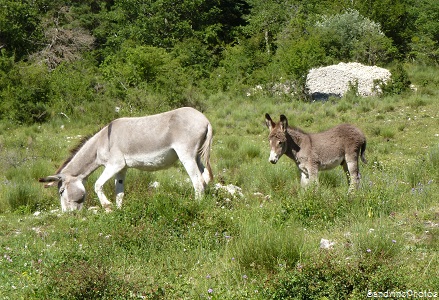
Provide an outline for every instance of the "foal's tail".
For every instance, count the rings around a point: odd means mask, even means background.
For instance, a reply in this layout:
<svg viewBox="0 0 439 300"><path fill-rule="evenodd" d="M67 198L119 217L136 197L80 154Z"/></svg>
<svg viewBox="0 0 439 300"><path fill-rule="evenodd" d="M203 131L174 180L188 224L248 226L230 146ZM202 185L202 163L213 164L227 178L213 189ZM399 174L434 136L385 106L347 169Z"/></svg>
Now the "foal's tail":
<svg viewBox="0 0 439 300"><path fill-rule="evenodd" d="M212 143L213 135L213 131L212 127L210 123L208 123L207 127L207 131L205 137L205 139L199 150L200 155L202 160L203 161L205 166L205 170L203 173L203 177L207 185L210 181L214 180L213 179L213 174L210 163L210 154ZM207 174L204 173L207 171Z"/></svg>
<svg viewBox="0 0 439 300"><path fill-rule="evenodd" d="M365 140L361 146L360 155L362 162L366 164L367 162L366 158L365 158L366 142Z"/></svg>

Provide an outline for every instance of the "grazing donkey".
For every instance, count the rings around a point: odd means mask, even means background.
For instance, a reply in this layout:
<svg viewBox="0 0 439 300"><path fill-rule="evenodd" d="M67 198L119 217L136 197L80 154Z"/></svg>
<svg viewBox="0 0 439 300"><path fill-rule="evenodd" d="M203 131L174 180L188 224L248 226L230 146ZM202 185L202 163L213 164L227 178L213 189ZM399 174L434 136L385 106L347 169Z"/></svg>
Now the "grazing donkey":
<svg viewBox="0 0 439 300"><path fill-rule="evenodd" d="M177 159L181 161L191 180L195 190L195 198L200 198L206 185L213 179L212 171L210 165L210 151L212 140L212 127L208 119L200 112L192 108L186 107L155 115L133 118L121 118L113 121L94 135L82 142L77 148L72 151L71 155L57 171L55 175L39 179L40 182L45 182L47 187L57 184L63 211L81 209L84 201L86 193L83 181L95 170L100 166L106 167L102 174L95 183L95 190L102 206L106 211L111 211L111 203L103 193L103 186L111 177L115 176L116 202L117 208L121 207L124 194L124 182L127 168L136 168L148 171L153 171L170 167Z"/></svg>
<svg viewBox="0 0 439 300"><path fill-rule="evenodd" d="M361 156L362 162L367 163L364 154L366 147L366 139L363 133L357 128L349 124L342 124L320 133L314 133L308 134L297 128L289 127L287 119L284 115L280 115L280 122L276 124L267 113L265 116L266 124L270 131L269 136L269 141L271 149L269 160L271 163L275 164L283 154L294 160L301 173L301 185L305 186L312 182L318 182L318 171L331 169L342 164L345 173L346 173L350 191L358 187L360 178L358 163L358 157Z"/></svg>

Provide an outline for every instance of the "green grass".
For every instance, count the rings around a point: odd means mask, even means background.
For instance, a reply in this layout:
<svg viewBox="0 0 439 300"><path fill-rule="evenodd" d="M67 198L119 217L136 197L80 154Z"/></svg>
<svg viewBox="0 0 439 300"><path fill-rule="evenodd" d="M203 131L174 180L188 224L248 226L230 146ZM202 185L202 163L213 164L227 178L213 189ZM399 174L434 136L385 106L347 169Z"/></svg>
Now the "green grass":
<svg viewBox="0 0 439 300"><path fill-rule="evenodd" d="M214 126L212 165L216 182L242 187L244 197L232 197L211 187L201 202L194 200L193 189L181 164L162 172L148 173L132 170L128 171L124 207L111 213L87 210L90 206L100 206L92 186L102 169L93 174L86 183L88 197L83 211L63 214L52 210L61 208L56 189L45 189L36 181L40 177L52 174L63 161L81 136L96 131L100 126L60 118L39 126L23 127L0 123L0 299L179 299L364 299L368 292L413 291L439 292L439 206L437 201L439 193L439 121L438 82L428 78L438 73L436 69L413 68L410 74L413 83L419 87L416 93L395 97L362 99L357 97L313 103L292 102L267 96L255 97L234 97L220 93L212 95L205 103L207 116ZM341 167L320 174L320 186L302 189L295 163L284 156L275 166L268 162L269 151L264 116L268 112L276 121L282 113L288 117L290 124L311 132L322 130L342 122L356 123L365 133L368 140L366 155L369 164L359 164L362 178L361 189L348 196L346 179ZM321 238L335 242L332 250L319 249ZM109 198L114 199L113 182L104 188ZM150 187L154 181L161 182L158 188Z"/></svg>

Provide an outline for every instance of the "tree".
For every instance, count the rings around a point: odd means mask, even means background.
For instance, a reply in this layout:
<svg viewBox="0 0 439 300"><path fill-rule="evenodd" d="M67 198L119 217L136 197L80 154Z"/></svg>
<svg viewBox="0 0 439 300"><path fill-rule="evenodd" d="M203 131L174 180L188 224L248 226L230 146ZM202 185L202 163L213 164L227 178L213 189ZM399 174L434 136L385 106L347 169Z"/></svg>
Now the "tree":
<svg viewBox="0 0 439 300"><path fill-rule="evenodd" d="M324 16L322 20L317 22L314 29L314 34L319 35L323 46L328 54L335 60L344 61L352 60L370 64L383 63L393 56L396 51L392 45L392 41L384 35L379 24L368 19L355 10L347 10L345 13L328 16Z"/></svg>
<svg viewBox="0 0 439 300"><path fill-rule="evenodd" d="M358 10L360 14L375 22L381 26L382 31L387 37L391 38L399 53L403 58L410 52L410 46L409 46L412 34L414 29L415 17L410 11L412 7L419 5L419 1L415 0L370 0L366 1L355 1L352 8Z"/></svg>
<svg viewBox="0 0 439 300"><path fill-rule="evenodd" d="M411 49L410 58L415 59L419 62L423 62L426 64L434 63L439 65L439 2L432 0L419 0L416 5L412 7L411 13L416 16L415 29L410 42Z"/></svg>
<svg viewBox="0 0 439 300"><path fill-rule="evenodd" d="M0 49L2 48L6 49L9 55L14 55L18 61L27 55L42 47L43 32L40 23L40 15L36 5L33 1L26 1L0 0Z"/></svg>
<svg viewBox="0 0 439 300"><path fill-rule="evenodd" d="M213 48L234 41L235 37L235 28L245 24L243 16L248 11L248 4L243 0L220 0L216 1L200 0L158 0L152 1L120 0L115 2L109 11L102 11L100 17L101 23L94 31L99 41L104 39L106 46L120 45L126 40L132 40L137 43L169 49L177 43L189 38L195 37L208 44Z"/></svg>

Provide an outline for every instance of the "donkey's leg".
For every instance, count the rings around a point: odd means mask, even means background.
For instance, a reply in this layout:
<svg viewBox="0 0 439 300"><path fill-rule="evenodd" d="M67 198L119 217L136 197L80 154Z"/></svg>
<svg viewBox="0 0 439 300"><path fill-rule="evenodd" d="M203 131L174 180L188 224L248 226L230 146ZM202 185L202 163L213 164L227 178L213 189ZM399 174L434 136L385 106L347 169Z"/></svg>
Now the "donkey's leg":
<svg viewBox="0 0 439 300"><path fill-rule="evenodd" d="M314 164L310 164L309 168L308 166L308 171L309 183L311 184L318 185L318 165L313 163Z"/></svg>
<svg viewBox="0 0 439 300"><path fill-rule="evenodd" d="M121 171L116 174L115 179L116 200L116 204L117 208L121 208L124 195L124 185L127 169L122 169Z"/></svg>
<svg viewBox="0 0 439 300"><path fill-rule="evenodd" d="M199 167L199 165L197 162L196 155L192 155L185 153L180 153L176 151L179 158L187 172L192 182L195 192L195 198L199 200L204 192L205 181Z"/></svg>
<svg viewBox="0 0 439 300"><path fill-rule="evenodd" d="M348 185L349 186L351 185L351 181L349 169L347 164L346 160L343 160L342 165L343 169L347 179Z"/></svg>
<svg viewBox="0 0 439 300"><path fill-rule="evenodd" d="M349 191L353 191L359 187L359 183L360 177L358 165L358 154L357 156L347 157L346 160L346 164L348 171L349 177L348 181L349 185Z"/></svg>
<svg viewBox="0 0 439 300"><path fill-rule="evenodd" d="M103 208L107 211L111 211L111 207L112 203L108 200L103 191L103 185L112 177L119 172L124 168L124 164L108 164L105 168L103 172L96 182L95 185L95 191L98 197Z"/></svg>
<svg viewBox="0 0 439 300"><path fill-rule="evenodd" d="M212 175L210 173L208 168L203 165L205 164L202 163L200 155L197 155L197 159L196 157L198 168L199 170L202 175L202 177L204 181L204 186L205 186L211 181Z"/></svg>
<svg viewBox="0 0 439 300"><path fill-rule="evenodd" d="M301 171L300 173L301 175L301 185L302 187L306 187L309 183L310 181L308 175Z"/></svg>

